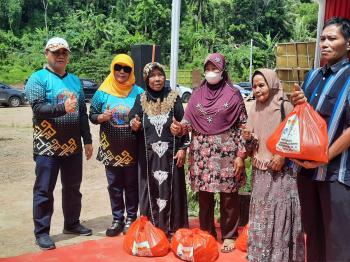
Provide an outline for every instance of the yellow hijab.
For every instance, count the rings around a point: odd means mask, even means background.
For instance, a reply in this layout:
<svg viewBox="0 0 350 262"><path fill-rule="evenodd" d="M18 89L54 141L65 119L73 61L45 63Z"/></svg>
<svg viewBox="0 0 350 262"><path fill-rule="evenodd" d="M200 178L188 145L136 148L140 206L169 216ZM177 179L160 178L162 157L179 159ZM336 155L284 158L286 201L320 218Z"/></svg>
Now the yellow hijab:
<svg viewBox="0 0 350 262"><path fill-rule="evenodd" d="M112 61L111 66L111 72L104 81L99 88L99 90L100 90L111 95L113 95L119 97L127 97L129 94L132 88L135 83L134 67L134 63L131 57L125 54L118 54L120 55L116 55ZM132 70L127 81L123 83L118 82L115 78L114 74L115 72L114 68L115 64L118 64L124 66L128 66L132 68Z"/></svg>

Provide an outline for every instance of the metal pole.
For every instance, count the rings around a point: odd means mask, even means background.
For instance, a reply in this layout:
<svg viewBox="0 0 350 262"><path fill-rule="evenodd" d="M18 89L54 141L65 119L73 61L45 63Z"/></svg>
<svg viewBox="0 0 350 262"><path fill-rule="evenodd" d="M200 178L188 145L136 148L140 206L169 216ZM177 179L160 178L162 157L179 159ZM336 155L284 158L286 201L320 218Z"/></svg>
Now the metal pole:
<svg viewBox="0 0 350 262"><path fill-rule="evenodd" d="M319 44L320 38L324 24L325 12L326 1L324 0L318 0L319 4L318 16L317 31L317 36L316 43L315 54L314 67L316 68L320 66L320 48Z"/></svg>
<svg viewBox="0 0 350 262"><path fill-rule="evenodd" d="M250 50L250 70L249 81L252 85L252 74L253 64L252 66L253 60L253 39L251 39Z"/></svg>
<svg viewBox="0 0 350 262"><path fill-rule="evenodd" d="M179 38L180 18L181 4L181 0L173 0L172 3L172 18L171 39L171 49L170 70L170 85L173 90L177 89L176 81L177 79L178 62L179 42Z"/></svg>

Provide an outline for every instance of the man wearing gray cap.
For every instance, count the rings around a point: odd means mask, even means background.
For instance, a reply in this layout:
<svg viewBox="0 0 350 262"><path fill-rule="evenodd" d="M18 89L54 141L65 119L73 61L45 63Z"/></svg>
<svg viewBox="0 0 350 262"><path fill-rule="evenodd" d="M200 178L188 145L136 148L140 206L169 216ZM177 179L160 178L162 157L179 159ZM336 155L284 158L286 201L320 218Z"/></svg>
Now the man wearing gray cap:
<svg viewBox="0 0 350 262"><path fill-rule="evenodd" d="M62 206L64 218L64 226L63 233L82 235L91 235L92 231L80 224L81 198L80 187L82 179L82 147L81 138L83 139L85 155L87 160L91 158L93 150L91 136L83 93L79 78L72 74L66 72L66 67L69 61L70 48L66 40L58 37L54 37L47 41L45 49L45 55L47 59L47 67L32 74L25 87L25 91L33 111L33 147L36 178L33 191L33 217L35 229L36 244L42 249L54 249L55 245L49 234L54 202L53 194L59 170L61 174L62 192Z"/></svg>

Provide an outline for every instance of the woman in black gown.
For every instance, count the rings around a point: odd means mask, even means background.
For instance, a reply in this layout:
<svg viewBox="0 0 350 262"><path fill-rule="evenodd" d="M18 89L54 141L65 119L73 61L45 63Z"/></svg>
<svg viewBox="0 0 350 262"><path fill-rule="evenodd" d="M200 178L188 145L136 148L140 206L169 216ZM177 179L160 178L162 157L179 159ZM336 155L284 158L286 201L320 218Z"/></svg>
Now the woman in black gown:
<svg viewBox="0 0 350 262"><path fill-rule="evenodd" d="M146 65L143 72L144 79L146 83L146 89L144 93L137 96L134 106L131 110L129 116L131 120L130 124L133 130L139 134L139 194L140 214L147 216L150 221L156 226L164 230L169 237L179 228L188 227L187 200L185 183L184 164L186 153L185 145L188 141L188 137L177 138L170 133L170 126L174 118L178 121L182 120L184 112L181 100L176 91L170 89L165 87L165 73L163 67L159 63L153 62Z"/></svg>

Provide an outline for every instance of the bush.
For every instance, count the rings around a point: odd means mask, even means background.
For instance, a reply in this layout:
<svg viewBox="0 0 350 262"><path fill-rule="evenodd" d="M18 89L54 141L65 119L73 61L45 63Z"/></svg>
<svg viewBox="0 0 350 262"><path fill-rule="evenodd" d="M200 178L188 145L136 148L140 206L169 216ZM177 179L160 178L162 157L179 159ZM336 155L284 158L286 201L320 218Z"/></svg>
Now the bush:
<svg viewBox="0 0 350 262"><path fill-rule="evenodd" d="M192 216L197 217L199 213L198 194L198 192L196 192L192 191L191 187L188 182L188 179L186 185L187 194L188 208L188 212L189 216ZM251 164L251 160L252 159L248 158L245 160L245 164L247 180L246 185L239 190L239 192L251 192L251 173L252 168ZM215 199L215 217L219 217L220 213L219 209L220 205L220 198L219 193L216 193L214 197ZM187 161L186 162L185 169L187 172L188 168Z"/></svg>
<svg viewBox="0 0 350 262"><path fill-rule="evenodd" d="M251 192L251 184L252 176L251 178L252 173L252 169L251 158L247 158L245 161L246 178L246 183L244 187L240 188L240 191L238 192Z"/></svg>

